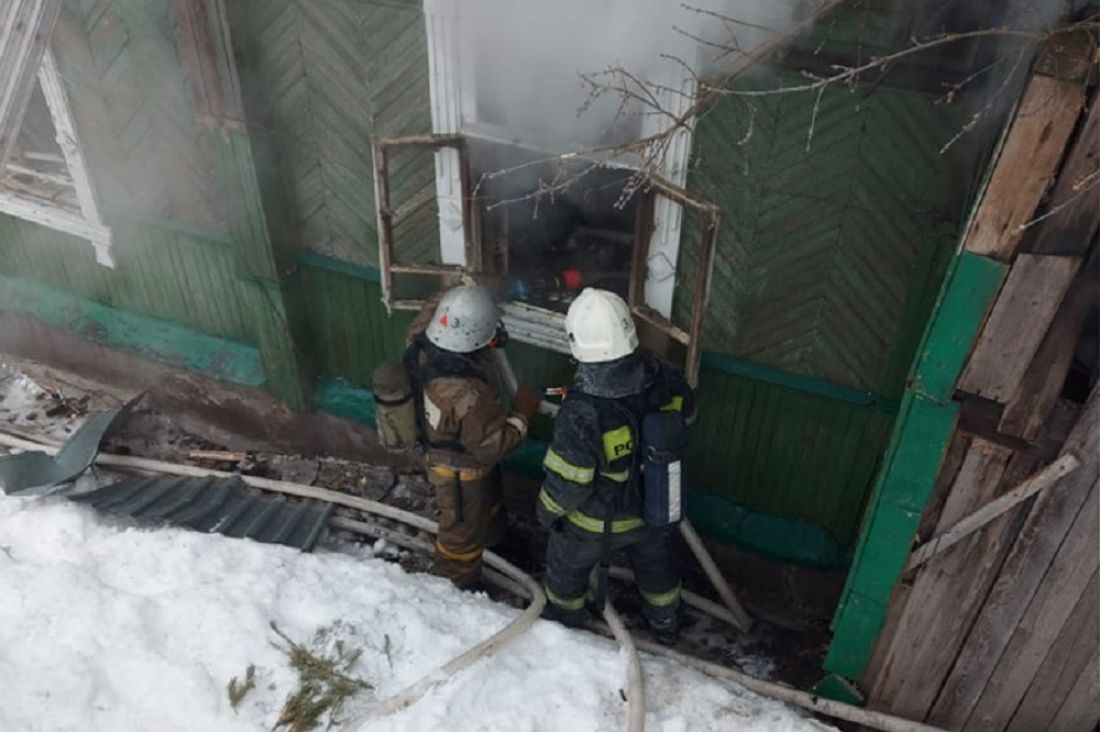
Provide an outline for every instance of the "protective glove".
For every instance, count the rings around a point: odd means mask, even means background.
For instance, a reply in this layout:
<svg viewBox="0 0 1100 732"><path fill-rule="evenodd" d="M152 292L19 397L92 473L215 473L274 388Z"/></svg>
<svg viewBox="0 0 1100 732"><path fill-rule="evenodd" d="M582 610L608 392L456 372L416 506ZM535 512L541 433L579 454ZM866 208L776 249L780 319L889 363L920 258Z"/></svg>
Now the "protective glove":
<svg viewBox="0 0 1100 732"><path fill-rule="evenodd" d="M514 399L513 406L514 410L525 417L529 422L537 413L541 398L539 392L531 387L524 385L518 388Z"/></svg>

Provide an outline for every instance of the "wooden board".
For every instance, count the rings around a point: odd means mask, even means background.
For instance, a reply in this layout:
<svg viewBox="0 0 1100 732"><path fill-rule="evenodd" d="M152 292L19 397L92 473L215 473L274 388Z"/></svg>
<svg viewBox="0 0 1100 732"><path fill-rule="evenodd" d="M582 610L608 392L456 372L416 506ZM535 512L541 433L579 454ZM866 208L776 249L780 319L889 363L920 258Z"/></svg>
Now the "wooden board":
<svg viewBox="0 0 1100 732"><path fill-rule="evenodd" d="M1029 251L1046 254L1082 254L1088 246L1100 222L1100 188L1096 179L1100 171L1100 97L1094 97L1086 122L1078 134L1054 185L1045 207L1045 218L1032 224L1027 231L1025 246Z"/></svg>
<svg viewBox="0 0 1100 732"><path fill-rule="evenodd" d="M1002 432L1032 441L1051 413L1061 393L1089 310L1097 295L1097 252L1094 251L1088 262L1078 273L1010 401L1006 404L998 428Z"/></svg>
<svg viewBox="0 0 1100 732"><path fill-rule="evenodd" d="M1005 727L1031 684L1037 681L1039 669L1097 568L1098 550L1097 542L1098 518L1097 490L1094 483L1089 499L1083 507L1007 645L1002 648L995 639L984 635L982 624L976 627L945 684L930 717L932 723L951 729L962 728L1001 730Z"/></svg>
<svg viewBox="0 0 1100 732"><path fill-rule="evenodd" d="M1003 403L1015 394L1061 303L1081 264L1081 258L1034 255L1020 255L1013 266L984 327L958 384L960 390Z"/></svg>
<svg viewBox="0 0 1100 732"><path fill-rule="evenodd" d="M999 569L1001 534L1008 517L1004 517L985 532L970 537L933 560L916 575L904 615L898 624L893 642L882 664L883 673L869 692L870 705L910 719L923 719L934 701L942 679L947 672L988 587ZM1008 449L975 438L942 511L936 530L942 531L996 495L1012 454Z"/></svg>
<svg viewBox="0 0 1100 732"><path fill-rule="evenodd" d="M959 690L947 689L950 699L937 706L932 721L956 718L957 710L973 706L979 686L993 671L1041 584L1070 527L1077 518L1097 478L1098 459L1094 449L1100 405L1099 391L1095 389L1065 445L1065 451L1074 451L1084 463L1056 486L1037 496L1000 570L1000 575L989 591L964 647L953 667Z"/></svg>
<svg viewBox="0 0 1100 732"><path fill-rule="evenodd" d="M1054 176L1083 104L1083 91L1080 84L1043 76L1033 76L1029 83L998 159L981 205L963 244L967 250L1003 261L1011 261L1022 236L1021 226L1030 220Z"/></svg>
<svg viewBox="0 0 1100 732"><path fill-rule="evenodd" d="M1007 732L1032 732L1045 726L1056 714L1094 658L1097 638L1100 634L1100 586L1095 572L1062 631L1050 649L1032 684L1007 728ZM1086 726L1081 728L1082 732L1095 728L1086 721Z"/></svg>

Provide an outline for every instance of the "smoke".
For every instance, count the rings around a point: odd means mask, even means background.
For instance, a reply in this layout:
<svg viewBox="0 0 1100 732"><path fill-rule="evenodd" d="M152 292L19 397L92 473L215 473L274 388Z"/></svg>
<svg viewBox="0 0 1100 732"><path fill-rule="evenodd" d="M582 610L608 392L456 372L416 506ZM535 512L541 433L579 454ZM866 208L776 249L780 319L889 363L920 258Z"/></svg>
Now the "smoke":
<svg viewBox="0 0 1100 732"><path fill-rule="evenodd" d="M686 4L667 0L462 0L458 10L462 52L473 70L462 81L464 94L474 96L476 122L505 127L528 140L544 140L557 147L586 147L627 142L640 136L642 104L629 104L622 108L620 99L608 94L590 104L580 74L597 74L611 68L623 68L640 79L675 86L687 74L680 61L698 70L710 65L715 50L707 43L736 44L743 54L789 30L797 21L798 9L807 4L799 0L695 0ZM735 25L707 13L715 13L739 20Z"/></svg>

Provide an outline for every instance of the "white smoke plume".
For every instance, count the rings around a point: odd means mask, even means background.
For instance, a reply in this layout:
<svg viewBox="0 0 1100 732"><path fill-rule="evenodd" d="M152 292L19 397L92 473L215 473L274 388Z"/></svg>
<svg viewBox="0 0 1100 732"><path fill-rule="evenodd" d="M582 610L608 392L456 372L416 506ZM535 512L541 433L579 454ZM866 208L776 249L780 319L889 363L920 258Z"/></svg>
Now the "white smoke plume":
<svg viewBox="0 0 1100 732"><path fill-rule="evenodd" d="M729 44L732 39L745 54L791 29L810 4L800 0L696 0L683 4L673 0L464 0L458 6L460 36L465 58L474 72L465 74L463 94L476 96L477 120L539 138L581 146L624 143L639 136L637 109L620 109L619 101L609 94L586 107L587 92L579 76L619 67L642 79L661 83L690 74L678 66L680 61L700 70L715 53L705 42ZM737 25L725 22L707 12L738 19Z"/></svg>

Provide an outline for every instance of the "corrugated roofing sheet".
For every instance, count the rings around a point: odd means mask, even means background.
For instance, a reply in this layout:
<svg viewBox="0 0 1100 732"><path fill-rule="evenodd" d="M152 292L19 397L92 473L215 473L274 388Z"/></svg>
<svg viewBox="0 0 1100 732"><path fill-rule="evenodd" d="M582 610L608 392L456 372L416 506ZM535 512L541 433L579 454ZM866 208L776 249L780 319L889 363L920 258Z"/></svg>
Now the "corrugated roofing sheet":
<svg viewBox="0 0 1100 732"><path fill-rule="evenodd" d="M54 457L41 452L29 452L0 456L0 487L7 495L35 495L49 492L58 486L72 482L92 464L102 441L120 416L128 412L140 399L140 395L118 409L94 414L69 438Z"/></svg>
<svg viewBox="0 0 1100 732"><path fill-rule="evenodd" d="M129 517L143 525L173 525L207 533L217 533L236 538L248 538L265 543L281 544L309 551L315 546L332 508L332 504L311 500L291 500L263 495L239 478L155 476L131 478L87 493L68 495L69 500L87 504L103 512Z"/></svg>

